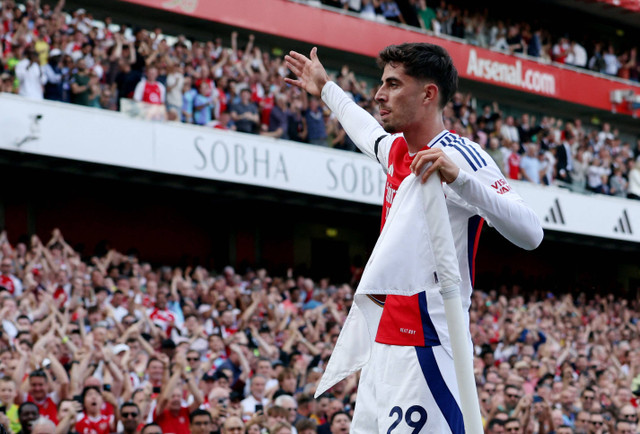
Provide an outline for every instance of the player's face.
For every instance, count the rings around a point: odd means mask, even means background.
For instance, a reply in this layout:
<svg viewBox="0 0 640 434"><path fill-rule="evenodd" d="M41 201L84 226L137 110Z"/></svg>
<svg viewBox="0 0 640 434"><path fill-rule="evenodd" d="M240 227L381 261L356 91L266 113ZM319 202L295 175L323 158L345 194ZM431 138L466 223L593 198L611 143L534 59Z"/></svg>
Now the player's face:
<svg viewBox="0 0 640 434"><path fill-rule="evenodd" d="M375 100L379 105L380 116L384 129L390 133L397 133L407 131L422 121L419 116L420 108L424 99L424 83L406 74L404 65L400 64L391 63L386 65L381 79L382 84L375 96Z"/></svg>

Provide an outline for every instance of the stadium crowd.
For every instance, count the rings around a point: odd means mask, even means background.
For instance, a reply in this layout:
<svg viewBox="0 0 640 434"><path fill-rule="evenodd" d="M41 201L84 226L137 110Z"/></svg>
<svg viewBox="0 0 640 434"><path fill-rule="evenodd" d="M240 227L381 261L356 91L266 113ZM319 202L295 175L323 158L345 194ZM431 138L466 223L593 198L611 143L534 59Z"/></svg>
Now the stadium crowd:
<svg viewBox="0 0 640 434"><path fill-rule="evenodd" d="M617 41L597 39L599 35L590 34L583 30L572 36L567 29L571 26L563 19L560 29L552 28L552 24L548 17L499 15L500 10L488 10L486 3L474 5L475 9L458 5L456 1L397 0L307 0L308 4L321 4L350 11L366 19L403 24L422 29L437 35L444 35L462 39L473 45L517 55L525 55L547 62L553 62L635 81L640 80L640 54L635 40L628 41L623 38Z"/></svg>
<svg viewBox="0 0 640 434"><path fill-rule="evenodd" d="M262 50L251 33L241 45L237 31L231 34L229 47L224 46L221 36L209 41L192 41L181 35L172 39L163 35L160 28L151 30L112 23L110 17L99 23L82 8L69 13L64 11L64 0L59 0L55 7L29 0L23 5L3 0L0 30L1 57L0 65L1 91L15 93L32 98L54 100L118 111L126 101L137 101L148 107L160 108L168 120L273 137L355 151L355 146L336 119L321 101L285 84L284 79L289 73L281 56ZM639 138L636 143L622 140L620 132L610 124L584 126L580 119L562 119L546 116L539 119L527 113L509 114L495 103L479 106L471 94L457 93L445 112L447 128L480 143L489 151L507 177L546 185L559 184L573 189L636 199L640 197ZM359 104L374 115L379 116L374 99L376 88L345 66L331 77ZM463 17L469 16L444 2L437 8L436 16ZM452 27L442 22L443 29ZM394 2L385 0L381 5Z"/></svg>
<svg viewBox="0 0 640 434"><path fill-rule="evenodd" d="M23 236L10 243L7 232L0 233L0 423L15 434L99 434L226 433L277 434L348 433L357 394L358 374L349 377L315 400L314 393L350 307L360 274L355 268L350 282L317 281L290 271L279 277L262 268L209 270L203 267L153 266L142 258L112 249L105 254L84 257L72 248L59 229L54 229L49 240ZM474 370L486 433L630 434L639 432L640 344L638 297L623 298L575 288L560 294L514 284L474 291L469 324L475 347Z"/></svg>

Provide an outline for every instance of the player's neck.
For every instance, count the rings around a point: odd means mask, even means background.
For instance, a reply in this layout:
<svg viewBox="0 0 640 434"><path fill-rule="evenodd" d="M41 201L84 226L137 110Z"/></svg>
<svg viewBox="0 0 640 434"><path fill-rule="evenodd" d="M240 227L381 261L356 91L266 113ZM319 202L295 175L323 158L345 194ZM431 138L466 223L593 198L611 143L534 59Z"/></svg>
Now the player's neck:
<svg viewBox="0 0 640 434"><path fill-rule="evenodd" d="M444 123L440 117L436 120L423 122L403 132L404 138L407 143L408 151L411 153L416 153L426 146L426 145L444 129Z"/></svg>

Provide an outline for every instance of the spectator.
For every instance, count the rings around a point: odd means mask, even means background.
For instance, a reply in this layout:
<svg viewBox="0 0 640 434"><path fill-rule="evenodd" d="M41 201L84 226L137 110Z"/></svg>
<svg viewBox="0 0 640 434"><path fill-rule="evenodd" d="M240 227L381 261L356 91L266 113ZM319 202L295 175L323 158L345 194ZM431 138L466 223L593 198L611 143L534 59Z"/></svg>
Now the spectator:
<svg viewBox="0 0 640 434"><path fill-rule="evenodd" d="M591 192L604 194L608 193L607 192L605 187L608 183L609 168L605 167L601 159L596 156L592 161L589 166L586 173L587 179L586 189Z"/></svg>
<svg viewBox="0 0 640 434"><path fill-rule="evenodd" d="M185 76L184 78L182 94L181 112L181 116L182 122L189 123L194 123L194 102L198 91L192 87L192 80L190 76Z"/></svg>
<svg viewBox="0 0 640 434"><path fill-rule="evenodd" d="M113 416L109 416L102 413L102 407L104 403L102 392L98 386L85 386L81 394L83 405L83 412L80 419L75 423L75 429L78 433L91 432L98 434L107 434L115 432L115 428L116 422Z"/></svg>
<svg viewBox="0 0 640 434"><path fill-rule="evenodd" d="M288 122L290 115L288 108L287 98L285 94L279 93L275 95L275 104L270 113L268 127L267 131L260 134L267 136L284 139L289 139L289 129Z"/></svg>
<svg viewBox="0 0 640 434"><path fill-rule="evenodd" d="M571 38L570 44L569 51L565 61L566 64L582 68L586 68L588 61L588 57L586 49L579 43L575 40Z"/></svg>
<svg viewBox="0 0 640 434"><path fill-rule="evenodd" d="M34 403L30 402L24 402L19 406L18 413L20 423L21 427L20 434L32 434L32 430L33 424L40 416L38 407Z"/></svg>
<svg viewBox="0 0 640 434"><path fill-rule="evenodd" d="M629 171L628 176L628 181L627 198L631 199L640 200L640 158L638 158L633 165Z"/></svg>
<svg viewBox="0 0 640 434"><path fill-rule="evenodd" d="M49 54L48 61L43 68L43 73L46 78L46 84L45 82L43 97L48 100L61 101L63 100L63 75L61 66L62 52L58 49L54 47Z"/></svg>
<svg viewBox="0 0 640 434"><path fill-rule="evenodd" d="M231 105L230 111L231 117L235 124L237 131L248 133L257 133L260 120L259 117L258 109L255 103L251 101L251 90L245 86L240 92L240 102Z"/></svg>
<svg viewBox="0 0 640 434"><path fill-rule="evenodd" d="M251 379L250 384L250 392L248 396L241 401L243 418L247 420L251 418L256 412L266 409L269 401L264 395L267 378L259 374L255 374Z"/></svg>
<svg viewBox="0 0 640 434"><path fill-rule="evenodd" d="M330 425L330 434L339 434L348 433L350 429L351 418L347 412L342 411L338 411L332 415Z"/></svg>
<svg viewBox="0 0 640 434"><path fill-rule="evenodd" d="M52 421L44 417L40 417L34 421L31 427L31 434L56 434L56 425Z"/></svg>
<svg viewBox="0 0 640 434"><path fill-rule="evenodd" d="M623 169L620 165L613 168L611 177L609 179L608 193L613 196L615 196L623 198L627 198L628 183L623 174Z"/></svg>
<svg viewBox="0 0 640 434"><path fill-rule="evenodd" d="M156 423L152 422L145 424L140 431L140 434L163 434L162 428Z"/></svg>
<svg viewBox="0 0 640 434"><path fill-rule="evenodd" d="M604 73L613 76L617 76L620 68L622 66L618 55L613 44L608 44L606 49L603 54L604 68Z"/></svg>
<svg viewBox="0 0 640 434"><path fill-rule="evenodd" d="M520 150L520 144L516 142L506 142L511 144L509 146L510 149L507 155L506 160L506 165L507 173L510 179L521 179L522 174L521 169L522 158L519 152Z"/></svg>
<svg viewBox="0 0 640 434"><path fill-rule="evenodd" d="M404 18L396 1L394 0L379 0L379 7L382 15L386 20L398 23L406 24L406 20Z"/></svg>
<svg viewBox="0 0 640 434"><path fill-rule="evenodd" d="M211 123L213 114L214 104L211 94L211 90L207 82L203 81L200 84L199 89L193 100L193 115L194 123L198 125L207 125Z"/></svg>
<svg viewBox="0 0 640 434"><path fill-rule="evenodd" d="M551 53L552 59L555 62L565 64L570 52L570 48L569 37L566 35L564 35L559 38L555 44L553 44Z"/></svg>
<svg viewBox="0 0 640 434"><path fill-rule="evenodd" d="M502 139L512 142L520 143L520 140L518 128L516 127L515 120L513 116L510 115L505 118L505 123L501 125L500 130L500 135Z"/></svg>
<svg viewBox="0 0 640 434"><path fill-rule="evenodd" d="M306 119L303 115L302 110L303 107L302 96L294 96L290 105L290 109L288 113L287 123L289 139L298 142L306 142L307 136L308 135Z"/></svg>
<svg viewBox="0 0 640 434"><path fill-rule="evenodd" d="M512 54L516 53L523 54L526 50L526 44L522 37L521 31L519 25L515 24L509 26L506 39L506 43L508 47L508 51Z"/></svg>
<svg viewBox="0 0 640 434"><path fill-rule="evenodd" d="M556 160L555 169L555 178L565 183L569 184L573 183L572 173L574 168L573 165L573 148L576 143L576 139L573 133L568 133L565 140L555 148L555 156Z"/></svg>
<svg viewBox="0 0 640 434"><path fill-rule="evenodd" d="M91 87L89 83L91 78L85 63L84 59L79 59L76 64L76 68L70 81L71 91L71 97L70 102L75 104L88 106L91 93Z"/></svg>
<svg viewBox="0 0 640 434"><path fill-rule="evenodd" d="M146 78L141 80L135 87L133 98L136 101L152 104L165 104L166 93L166 89L164 85L157 81L158 75L158 69L154 66L147 67Z"/></svg>
<svg viewBox="0 0 640 434"><path fill-rule="evenodd" d="M418 16L421 28L425 30L429 31L433 30L433 23L436 18L436 13L434 9L428 6L426 0L418 0Z"/></svg>
<svg viewBox="0 0 640 434"><path fill-rule="evenodd" d="M43 72L39 63L39 58L37 53L33 50L30 49L25 51L24 58L17 63L15 67L15 75L19 82L19 88L18 93L23 96L34 99L43 99L43 87L46 82L46 77Z"/></svg>
<svg viewBox="0 0 640 434"><path fill-rule="evenodd" d="M606 65L604 58L603 43L601 42L596 42L594 45L593 51L589 59L588 64L588 68L593 71L601 73L605 73Z"/></svg>
<svg viewBox="0 0 640 434"><path fill-rule="evenodd" d="M123 403L120 407L120 411L119 413L122 423L123 430L120 432L123 434L137 434L141 428L143 424L142 420L142 414L138 405L131 401L128 401Z"/></svg>
<svg viewBox="0 0 640 434"><path fill-rule="evenodd" d="M189 417L190 423L190 434L209 434L211 431L211 427L213 420L211 413L209 411L201 409L197 409L191 412Z"/></svg>
<svg viewBox="0 0 640 434"><path fill-rule="evenodd" d="M185 87L185 79L182 66L175 60L170 60L167 66L168 72L166 80L166 90L167 94L166 98L167 108L169 110L173 108L181 111L183 96L183 90Z"/></svg>
<svg viewBox="0 0 640 434"><path fill-rule="evenodd" d="M320 102L316 96L309 96L309 106L303 111L306 122L308 143L320 146L328 146L328 138L326 129L326 125L324 121L324 113Z"/></svg>
<svg viewBox="0 0 640 434"><path fill-rule="evenodd" d="M9 428L14 432L20 432L20 424L18 416L18 406L15 402L17 395L17 390L15 380L5 374L5 376L0 378L0 404L4 409L4 413L8 417L10 424Z"/></svg>
<svg viewBox="0 0 640 434"><path fill-rule="evenodd" d="M245 426L241 418L233 416L226 419L221 430L221 434L243 434Z"/></svg>
<svg viewBox="0 0 640 434"><path fill-rule="evenodd" d="M198 408L204 400L196 384L194 375L186 369L187 364L184 357L177 359L174 369L168 382L162 385L161 392L157 399L156 407L153 412L154 421L161 427L163 432L167 432L181 434L189 434L190 431L189 426L190 414ZM185 382L189 392L193 399L189 406L183 405L182 401L185 391L185 386Z"/></svg>

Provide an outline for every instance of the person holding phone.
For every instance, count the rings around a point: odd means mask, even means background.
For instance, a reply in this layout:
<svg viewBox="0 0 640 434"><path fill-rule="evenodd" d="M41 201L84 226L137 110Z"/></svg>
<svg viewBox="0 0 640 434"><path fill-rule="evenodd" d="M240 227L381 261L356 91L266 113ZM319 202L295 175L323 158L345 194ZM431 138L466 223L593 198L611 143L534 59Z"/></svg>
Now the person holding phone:
<svg viewBox="0 0 640 434"><path fill-rule="evenodd" d="M253 415L259 411L263 411L266 406L268 405L269 401L265 396L265 389L267 378L260 374L255 374L250 381L250 392L248 396L241 401L242 413L245 422L250 419Z"/></svg>

